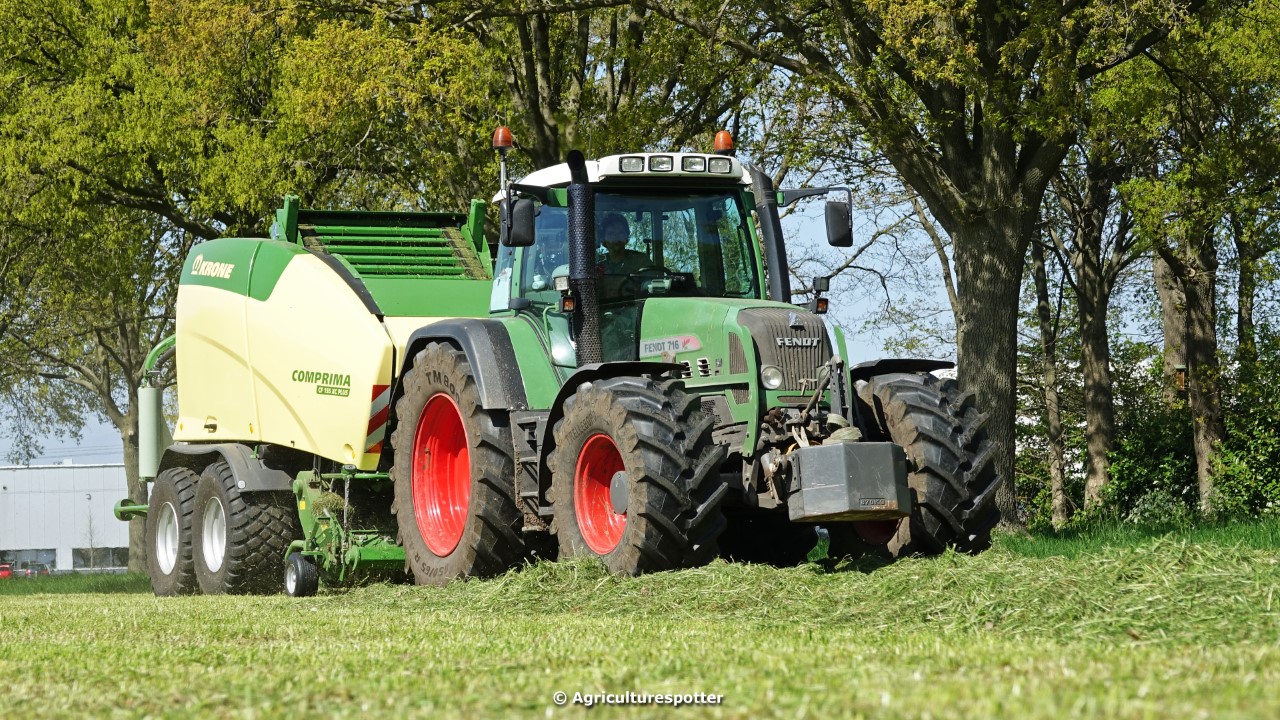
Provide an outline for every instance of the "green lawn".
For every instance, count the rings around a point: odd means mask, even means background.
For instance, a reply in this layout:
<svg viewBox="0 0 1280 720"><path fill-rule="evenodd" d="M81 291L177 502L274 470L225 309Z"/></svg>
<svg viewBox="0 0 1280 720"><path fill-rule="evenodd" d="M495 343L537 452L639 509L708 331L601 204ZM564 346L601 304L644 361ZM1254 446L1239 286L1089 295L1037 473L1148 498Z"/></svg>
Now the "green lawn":
<svg viewBox="0 0 1280 720"><path fill-rule="evenodd" d="M301 712L338 716L584 717L583 708L553 705L553 692L717 693L724 704L680 708L687 717L1179 717L1280 717L1280 554L1275 523L1176 533L1003 539L978 558L953 555L880 567L814 564L788 569L726 564L632 579L613 578L591 563L545 564L489 581L457 583L443 589L383 585L309 599L208 597L157 599L145 593L72 592L37 594L0 593L0 706L17 715L291 716ZM666 716L671 709L654 705L594 708L591 716ZM126 577L99 591L146 587Z"/></svg>

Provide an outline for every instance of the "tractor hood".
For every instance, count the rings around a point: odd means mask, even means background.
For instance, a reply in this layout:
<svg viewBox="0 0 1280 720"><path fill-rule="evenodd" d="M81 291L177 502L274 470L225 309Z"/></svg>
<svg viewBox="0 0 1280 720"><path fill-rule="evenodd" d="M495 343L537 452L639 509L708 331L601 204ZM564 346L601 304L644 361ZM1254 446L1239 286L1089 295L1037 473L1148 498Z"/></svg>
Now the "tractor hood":
<svg viewBox="0 0 1280 720"><path fill-rule="evenodd" d="M754 384L760 368L771 365L780 369L783 378L779 391L812 392L816 384L819 369L833 354L832 339L822 318L794 305L754 300L699 298L650 298L645 303L641 318L638 351L639 358L683 363L690 385L737 383L742 382Z"/></svg>

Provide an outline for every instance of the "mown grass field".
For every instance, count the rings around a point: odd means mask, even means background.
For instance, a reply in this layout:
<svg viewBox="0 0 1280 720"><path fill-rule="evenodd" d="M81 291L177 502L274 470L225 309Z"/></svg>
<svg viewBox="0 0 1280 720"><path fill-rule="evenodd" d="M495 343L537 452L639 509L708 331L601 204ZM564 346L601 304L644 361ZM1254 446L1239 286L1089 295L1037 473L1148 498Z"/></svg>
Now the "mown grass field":
<svg viewBox="0 0 1280 720"><path fill-rule="evenodd" d="M457 583L442 589L381 585L309 599L224 597L153 598L142 577L66 578L13 582L0 589L0 713L17 717L32 715L278 717L298 715L420 717L584 717L586 709L553 704L553 692L704 692L724 695L721 706L682 707L676 714L689 717L1176 718L1280 718L1280 522L1167 533L1110 528L1059 538L1004 537L986 554L909 560L886 566L817 563L786 569L717 563L708 568L629 579L610 577L592 563L544 564L489 581ZM670 707L593 707L591 716L666 717Z"/></svg>

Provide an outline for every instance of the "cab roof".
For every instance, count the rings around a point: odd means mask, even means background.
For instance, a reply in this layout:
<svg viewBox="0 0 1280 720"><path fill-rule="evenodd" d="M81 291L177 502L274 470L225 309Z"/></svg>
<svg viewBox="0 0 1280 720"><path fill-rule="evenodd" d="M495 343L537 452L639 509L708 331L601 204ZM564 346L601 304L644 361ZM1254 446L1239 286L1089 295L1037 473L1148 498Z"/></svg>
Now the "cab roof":
<svg viewBox="0 0 1280 720"><path fill-rule="evenodd" d="M751 184L738 159L729 156L703 153L625 153L586 161L585 165L589 183L605 185L613 183L631 184L638 180L681 179L712 181L717 184ZM543 187L566 187L571 181L570 171L566 162L534 171L517 182L521 185ZM495 202L502 200L505 194L501 190L494 198Z"/></svg>

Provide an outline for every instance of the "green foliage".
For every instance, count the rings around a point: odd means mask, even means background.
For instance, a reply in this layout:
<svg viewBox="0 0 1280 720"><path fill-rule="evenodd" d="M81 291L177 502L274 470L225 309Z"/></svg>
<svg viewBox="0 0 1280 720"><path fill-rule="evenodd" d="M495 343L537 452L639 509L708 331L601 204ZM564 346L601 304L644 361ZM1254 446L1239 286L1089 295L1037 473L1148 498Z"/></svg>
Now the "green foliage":
<svg viewBox="0 0 1280 720"><path fill-rule="evenodd" d="M448 27L394 23L378 12L345 19L287 0L260 3L241 0L49 2L0 1L0 86L7 88L0 111L0 392L19 405L38 387L47 403L33 422L25 415L7 428L23 454L35 450L31 438L52 431L74 432L82 413L105 415L125 436L136 435L131 397L147 350L171 331L177 271L191 243L225 234L265 234L269 214L285 193L300 193L305 203L362 208L462 209L473 196L486 196L496 177L485 116L503 110L500 80L470 36Z"/></svg>
<svg viewBox="0 0 1280 720"><path fill-rule="evenodd" d="M1111 480L1103 490L1103 501L1098 513L1136 523L1188 521L1199 502L1193 454L1191 417L1182 399L1170 403L1164 398L1161 358L1157 351L1142 343L1120 342L1113 347L1113 378L1117 403L1117 443L1111 457Z"/></svg>
<svg viewBox="0 0 1280 720"><path fill-rule="evenodd" d="M1227 514L1280 514L1280 418L1280 379L1276 376L1280 365L1280 334L1273 329L1263 327L1258 338L1258 358L1256 363L1238 364L1231 368L1225 383L1229 389L1225 407L1227 437L1221 451L1219 472L1215 485L1215 503L1220 512Z"/></svg>

